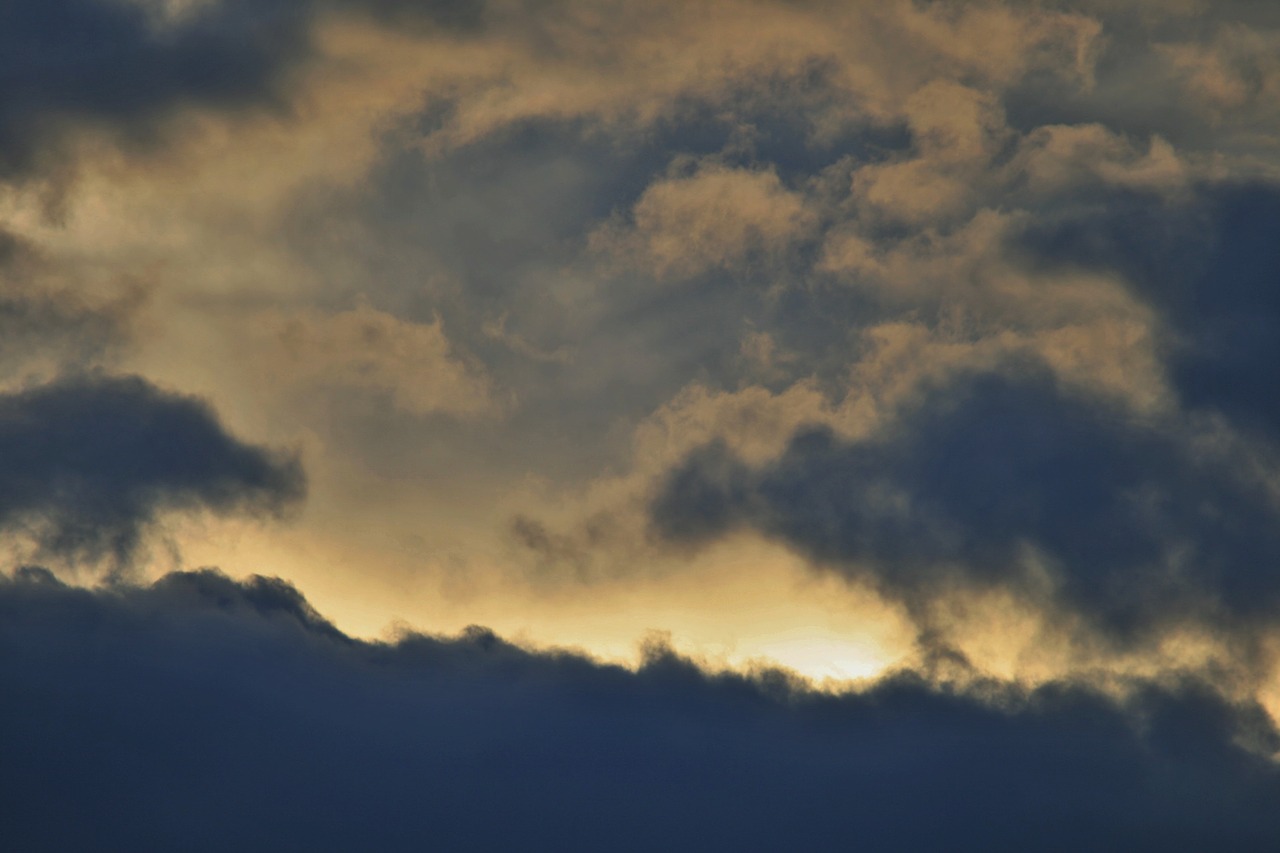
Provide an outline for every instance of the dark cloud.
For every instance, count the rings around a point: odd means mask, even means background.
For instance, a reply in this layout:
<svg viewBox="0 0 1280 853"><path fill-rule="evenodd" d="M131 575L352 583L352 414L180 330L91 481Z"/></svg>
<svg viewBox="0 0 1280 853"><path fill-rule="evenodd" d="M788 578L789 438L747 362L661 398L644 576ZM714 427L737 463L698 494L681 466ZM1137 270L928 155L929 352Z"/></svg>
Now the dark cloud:
<svg viewBox="0 0 1280 853"><path fill-rule="evenodd" d="M927 599L949 580L988 586L1009 585L1033 592L1024 559L1032 545L1047 559L1064 601L1121 634L1222 604L1235 616L1268 612L1280 592L1274 569L1280 565L1280 521L1262 486L1231 465L1192 452L1165 426L1136 421L1123 410L1069 394L1045 372L1027 369L1018 373L974 375L930 391L877 439L848 443L819 428L798 433L780 458L759 468L748 467L716 443L693 454L667 478L652 506L654 529L667 539L697 543L738 527L751 527L796 546L839 571L869 574L891 593L910 601Z"/></svg>
<svg viewBox="0 0 1280 853"><path fill-rule="evenodd" d="M1194 685L1165 689L1135 685L1134 697L1121 705L1080 687L1053 685L995 707L965 696L939 692L914 675L892 678L860 696L809 694L781 676L709 676L659 647L636 674L570 656L528 653L476 628L453 640L413 636L387 646L350 640L316 617L297 593L278 581L236 583L210 572L172 576L150 588L72 589L33 568L0 582L0 675L8 700L0 703L0 800L6 805L0 838L10 850L662 849L695 850L851 849L1266 850L1280 841L1277 770L1236 741L1273 749L1276 736L1256 708L1233 707Z"/></svg>
<svg viewBox="0 0 1280 853"><path fill-rule="evenodd" d="M209 406L194 398L165 392L136 377L88 375L69 378L0 396L0 530L30 532L48 554L91 559L112 558L119 564L131 558L144 533L163 511L207 509L216 512L278 513L303 495L304 480L298 459L241 442L226 432Z"/></svg>
<svg viewBox="0 0 1280 853"><path fill-rule="evenodd" d="M288 65L297 61L306 49L304 18L297 10L305 3L222 1L174 28L159 28L140 5L106 0L13 0L0 11L0 176L22 175L39 167L60 121L95 122L141 139L153 130L151 122L181 105L233 107L268 101Z"/></svg>
<svg viewBox="0 0 1280 853"><path fill-rule="evenodd" d="M1280 380L1280 243L1275 236L1280 226L1280 186L1269 184L1238 184L1200 187L1182 201L1171 202L1143 194L1118 193L1038 218L1019 238L1019 245L1041 263L1117 272L1160 313L1167 327L1168 361L1175 386L1188 407L1218 411L1239 426L1280 441L1280 396L1274 392Z"/></svg>
<svg viewBox="0 0 1280 853"><path fill-rule="evenodd" d="M189 106L233 111L251 108L286 108L291 77L313 55L312 31L318 16L330 12L366 15L388 26L441 26L466 29L480 25L484 4L449 1L419 3L395 0L221 0L162 24L143 5L122 0L8 0L0 9L0 179L37 175L54 166L67 126L97 126L115 132L122 143L139 144L154 140L160 121L177 109Z"/></svg>

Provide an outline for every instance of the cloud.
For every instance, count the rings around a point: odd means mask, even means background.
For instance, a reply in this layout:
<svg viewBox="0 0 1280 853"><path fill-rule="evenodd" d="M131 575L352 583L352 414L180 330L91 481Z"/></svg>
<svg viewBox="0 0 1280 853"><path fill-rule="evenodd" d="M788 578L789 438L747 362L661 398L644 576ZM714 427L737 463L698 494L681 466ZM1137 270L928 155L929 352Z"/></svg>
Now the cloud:
<svg viewBox="0 0 1280 853"><path fill-rule="evenodd" d="M878 665L920 654L968 656L975 670L1032 684L1060 677L1095 683L1195 669L1232 696L1275 698L1277 473L1275 243L1275 173L1276 13L1248 3L779 2L764 0L419 3L412 0L13 0L0 16L0 406L23 414L1 421L0 528L19 557L64 566L126 560L160 532L203 562L287 572L349 628L372 631L395 614L440 627L482 618L513 632L620 655L633 630L671 627L681 648L723 648L728 661L771 652L763 634L799 631L810 661ZM280 699L272 727L302 719L289 759L273 779L286 789L329 760L376 780L357 825L377 842L422 790L448 804L515 797L516 779L544 779L509 740L498 748L454 718L458 750L403 734L409 752L469 785L470 798L394 764L388 746L370 766L329 744L373 718L432 716L419 694L390 688L321 722L323 687L305 709ZM827 765L802 713L779 727L799 752L756 753L701 727L667 768L715 783L716 748L778 771L736 794L763 816L770 791L801 841L862 800L886 809L887 796ZM662 847L629 808L673 794L605 785L581 766L603 755L639 768L668 730L647 730L628 754L614 717L565 714L559 726L599 741L540 740L574 797ZM329 637L281 603L269 618L232 581L174 579L165 612L221 614L235 626L302 624L299 655L326 673L329 650L366 675L365 654L408 654ZM175 513L260 515L294 505L303 487L297 460L270 447L305 440L311 486L307 517L287 530L181 523ZM236 785L230 769L201 789L228 813L271 819L327 812ZM138 692L137 714L160 730L202 732L196 704ZM862 657L821 634L848 640L885 613L898 625L881 653ZM919 742L946 751L978 737L946 713ZM948 700L925 688L877 732L906 732L911 714ZM231 727L210 721L236 770L250 766ZM97 374L36 386L42 378L97 368L149 377L130 381ZM516 768L510 779L469 776L465 759ZM987 824L988 847L1039 847L1035 835L1000 836ZM110 611L148 596L118 589L90 599ZM1005 783L956 771L938 791ZM248 672L306 686L297 669L260 670L246 652ZM960 819L917 773L940 824ZM524 674L544 661L493 643ZM942 847L914 820L900 843ZM1039 781L1008 749L990 760ZM54 210L40 191L74 176ZM1093 697L1105 718L1132 722L1112 701ZM879 754L869 735L840 759ZM521 724L476 700L498 729ZM1063 818L1064 846L1091 846ZM872 826L856 809L844 829Z"/></svg>
<svg viewBox="0 0 1280 853"><path fill-rule="evenodd" d="M690 277L711 268L738 268L745 264L777 257L816 226L816 215L806 208L803 196L784 187L773 170L734 169L713 163L701 166L691 175L666 177L649 186L636 202L631 214L632 228L606 228L591 237L597 248L631 255L659 279Z"/></svg>
<svg viewBox="0 0 1280 853"><path fill-rule="evenodd" d="M44 555L91 561L109 557L120 567L136 553L145 534L165 511L207 510L217 513L278 514L302 497L305 479L296 457L249 445L227 434L210 408L197 399L164 391L139 378L91 374L61 378L51 383L0 395L0 530L32 536Z"/></svg>
<svg viewBox="0 0 1280 853"><path fill-rule="evenodd" d="M902 108L913 142L912 157L888 162L867 164L854 171L852 187L855 197L879 216L898 222L921 224L948 218L969 208L970 198L990 180L986 173L1008 134L998 101L992 92L982 92L948 80L932 80L910 95Z"/></svg>
<svg viewBox="0 0 1280 853"><path fill-rule="evenodd" d="M350 640L319 618L290 586L262 578L237 583L210 571L169 576L152 586L88 591L63 586L39 568L0 580L0 678L19 701L0 707L0 789L7 804L6 841L27 851L102 848L207 850L299 846L310 850L451 848L688 849L844 849L859 843L885 850L947 849L1267 849L1280 835L1273 804L1280 789L1276 768L1244 747L1274 749L1276 735L1255 707L1229 705L1190 681L1163 688L1135 682L1121 701L1064 683L992 701L938 689L911 673L889 679L857 695L808 693L779 674L709 676L658 645L635 674L570 655L530 653L476 628L453 640L410 634L389 645Z"/></svg>
<svg viewBox="0 0 1280 853"><path fill-rule="evenodd" d="M1214 123L1259 134L1269 129L1273 140L1280 115L1280 60L1276 59L1280 38L1273 19L1271 28L1252 26L1241 21L1226 19L1207 40L1166 42L1156 46L1156 50L1171 66L1182 91L1206 108Z"/></svg>
<svg viewBox="0 0 1280 853"><path fill-rule="evenodd" d="M138 283L103 284L95 293L73 286L51 260L40 253L32 244L0 228L0 378L73 366L83 367L124 344L148 291Z"/></svg>
<svg viewBox="0 0 1280 853"><path fill-rule="evenodd" d="M1079 15L985 3L959 9L902 2L866 5L710 2L694 5L666 2L625 11L589 3L561 5L554 14L530 15L527 8L490 17L490 32L507 36L484 45L486 62L450 63L459 98L447 122L431 134L432 148L470 143L503 128L537 119L584 120L607 127L635 129L685 117L694 110L757 103L775 96L807 110L803 121L818 139L840 135L852 124L896 121L901 100L934 77L965 77L999 88L1031 70L1075 80L1088 68L1089 43L1097 36L1098 23Z"/></svg>
<svg viewBox="0 0 1280 853"><path fill-rule="evenodd" d="M38 170L56 150L62 124L99 125L120 134L123 140L144 141L168 112L186 105L231 108L268 105L279 92L284 73L306 49L304 18L284 2L253 3L228 0L211 5L172 28L157 31L139 5L101 0L60 0L54 3L14 0L0 14L0 76L6 94L0 110L0 177L20 176Z"/></svg>
<svg viewBox="0 0 1280 853"><path fill-rule="evenodd" d="M823 427L798 431L779 458L757 465L747 465L716 441L689 455L662 483L650 510L655 531L670 541L696 543L745 526L792 544L833 570L874 580L889 594L917 604L917 613L957 583L982 589L1007 588L1045 604L1062 604L1120 637L1201 618L1217 620L1219 606L1234 619L1267 620L1280 592L1271 569L1280 563L1279 511L1263 480L1239 467L1239 460L1202 452L1170 425L1139 418L1121 407L1073 394L1035 366L960 377L922 391L901 416L864 440L842 440Z"/></svg>
<svg viewBox="0 0 1280 853"><path fill-rule="evenodd" d="M441 413L465 418L498 413L500 406L494 398L487 378L481 371L459 358L445 335L439 316L431 323L413 323L363 304L354 309L330 314L308 312L269 322L275 333L269 356L277 367L272 373L306 383L370 390L389 394L397 408L415 415Z"/></svg>
<svg viewBox="0 0 1280 853"><path fill-rule="evenodd" d="M1239 427L1259 432L1273 443L1280 438L1280 406L1273 391L1280 369L1280 301L1273 274L1280 257L1270 226L1280 215L1280 186L1267 182L1228 182L1200 187L1179 203L1170 205L1144 195L1114 193L1026 224L1017 236L1017 243L1046 267L1103 270L1120 274L1131 290L1159 313L1171 381L1185 406L1219 412Z"/></svg>
<svg viewBox="0 0 1280 853"><path fill-rule="evenodd" d="M481 24L485 4L441 0L419 3L402 0L214 0L189 2L161 0L11 0L0 13L0 80L5 96L0 106L0 180L50 177L86 135L100 134L116 147L144 151L165 137L166 123L184 109L229 114L259 110L289 114L299 82L318 55L317 32L328 19L365 20L387 29L467 31Z"/></svg>
<svg viewBox="0 0 1280 853"><path fill-rule="evenodd" d="M1044 126L1028 134L1014 161L1014 173L1026 182L1029 189L1038 194L1058 193L1067 194L1098 183L1138 190L1159 190L1169 188L1180 188L1188 176L1188 169L1168 142L1156 134L1150 138L1146 151L1142 151L1130 141L1098 124Z"/></svg>

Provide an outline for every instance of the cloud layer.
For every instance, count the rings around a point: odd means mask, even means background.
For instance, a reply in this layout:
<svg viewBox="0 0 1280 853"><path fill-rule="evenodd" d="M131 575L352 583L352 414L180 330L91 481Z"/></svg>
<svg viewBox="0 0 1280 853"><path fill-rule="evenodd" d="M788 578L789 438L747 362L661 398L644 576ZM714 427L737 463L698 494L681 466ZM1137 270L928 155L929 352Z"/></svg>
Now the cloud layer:
<svg viewBox="0 0 1280 853"><path fill-rule="evenodd" d="M710 676L657 645L636 674L565 654L530 654L478 628L452 640L411 634L389 645L352 641L318 617L288 584L258 577L239 584L213 572L172 575L155 585L92 592L64 587L42 570L28 569L0 584L0 675L14 697L0 712L1 790L8 805L7 840L24 849L312 849L487 849L516 847L736 849L844 849L860 843L887 850L1008 848L1030 843L1045 849L1265 849L1280 828L1272 808L1280 780L1272 766L1239 744L1269 748L1277 738L1257 708L1229 706L1197 686L1134 684L1122 703L1065 683L992 701L936 689L907 673L856 696L809 694L779 674Z"/></svg>
<svg viewBox="0 0 1280 853"><path fill-rule="evenodd" d="M257 826L278 846L582 846L691 847L1274 848L1274 722L1280 719L1280 404L1280 253L1280 12L1257 2L697 0L437 0L11 0L0 9L0 546L0 663L20 702L0 705L0 795L21 806L20 847L77 848L91 831L131 847L242 847ZM287 581L165 573L203 564ZM652 630L670 637L637 660L635 642ZM760 675L769 659L797 667L794 676ZM528 650L580 647L589 658Z"/></svg>

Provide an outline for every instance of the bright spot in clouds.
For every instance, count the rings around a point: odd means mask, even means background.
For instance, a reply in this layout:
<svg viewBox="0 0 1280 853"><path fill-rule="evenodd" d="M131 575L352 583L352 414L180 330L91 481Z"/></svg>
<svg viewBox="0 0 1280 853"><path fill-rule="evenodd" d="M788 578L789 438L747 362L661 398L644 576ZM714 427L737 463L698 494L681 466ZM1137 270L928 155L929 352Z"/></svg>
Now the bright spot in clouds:
<svg viewBox="0 0 1280 853"><path fill-rule="evenodd" d="M23 701L0 712L0 797L21 817L4 849L208 849L240 849L258 826L265 846L349 849L558 847L672 849L669 831L697 849L847 848L1280 849L1274 756L1280 752L1280 298L1280 5L1251 2L951 2L290 0L6 0L0 17L0 682Z"/></svg>

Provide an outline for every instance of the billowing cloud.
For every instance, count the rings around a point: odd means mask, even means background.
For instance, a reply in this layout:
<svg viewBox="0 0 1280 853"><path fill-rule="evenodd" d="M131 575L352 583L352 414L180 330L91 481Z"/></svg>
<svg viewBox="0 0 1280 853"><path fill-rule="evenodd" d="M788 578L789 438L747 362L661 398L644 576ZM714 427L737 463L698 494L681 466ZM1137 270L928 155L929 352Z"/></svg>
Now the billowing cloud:
<svg viewBox="0 0 1280 853"><path fill-rule="evenodd" d="M1275 286L1275 269L1280 256L1270 232L1280 213L1280 188L1268 181L1207 186L1178 204L1170 205L1143 195L1111 195L1026 225L1017 241L1046 266L1115 271L1131 289L1160 312L1171 379L1186 406L1218 411L1243 428L1259 429L1274 441L1280 433L1280 409L1272 392L1280 363L1280 297Z"/></svg>
<svg viewBox="0 0 1280 853"><path fill-rule="evenodd" d="M31 851L92 847L224 849L230 846L303 846L313 850L532 847L845 849L859 843L886 850L1012 848L1031 840L1048 849L1264 849L1280 829L1273 807L1280 777L1254 750L1274 749L1276 735L1255 707L1230 705L1192 682L1130 685L1123 700L1064 684L984 698L934 687L922 677L903 673L857 695L812 694L778 674L712 676L656 645L635 674L571 655L530 653L478 627L453 640L410 634L388 645L351 640L325 623L287 583L259 578L239 584L213 572L173 575L149 588L121 587L96 592L66 588L37 568L0 580L0 677L16 697L0 709L0 789L9 808L5 839Z"/></svg>
<svg viewBox="0 0 1280 853"><path fill-rule="evenodd" d="M235 846L244 825L293 828L295 842L320 847L475 846L540 846L581 833L584 846L672 847L667 831L698 847L1053 847L1175 847L1272 849L1273 734L1257 713L1280 721L1280 433L1276 223L1280 218L1279 12L1256 2L665 0L632 5L611 0L12 0L0 10L0 530L9 571L35 561L94 592L60 587L34 568L1 585L3 663L45 716L17 708L1 765L36 781L0 791L55 848L76 848L82 827L134 847L173 848L199 800L211 848ZM654 648L638 673L508 645L487 634L368 643L392 620L433 632L481 621L536 648L564 645L631 663L636 638L655 630L720 678ZM163 575L177 564L280 573L335 620L325 624L287 583ZM809 677L845 679L833 697L759 670L768 658ZM41 818L83 802L81 825ZM142 802L153 817L147 838L129 828ZM98 681L72 665L92 653ZM22 655L47 649L47 673Z"/></svg>
<svg viewBox="0 0 1280 853"><path fill-rule="evenodd" d="M887 590L920 602L947 594L954 583L1023 589L1028 596L1057 599L1109 629L1125 632L1224 610L1233 617L1267 618L1280 594L1272 568L1280 563L1279 508L1262 478L1182 442L1163 425L1146 423L1115 407L1069 394L1042 372L969 376L931 390L880 433L862 441L842 441L823 428L798 432L780 457L757 468L746 465L717 443L696 452L670 474L652 507L655 530L674 540L696 542L746 525L791 543L841 572L872 575Z"/></svg>
<svg viewBox="0 0 1280 853"><path fill-rule="evenodd" d="M305 481L297 458L247 444L226 433L209 406L196 399L164 391L139 378L90 374L69 377L0 396L0 528L9 536L28 532L44 554L75 559L113 558L119 566L134 555L145 533L164 512L174 510L277 514L302 496Z"/></svg>
<svg viewBox="0 0 1280 853"><path fill-rule="evenodd" d="M783 187L776 173L765 171L733 170L709 163L688 176L677 176L650 185L636 202L632 213L633 231L603 231L593 236L600 248L633 255L638 262L652 268L658 278L691 276L713 267L737 268L744 264L765 262L781 253L816 224L814 212L807 210L802 196Z"/></svg>

